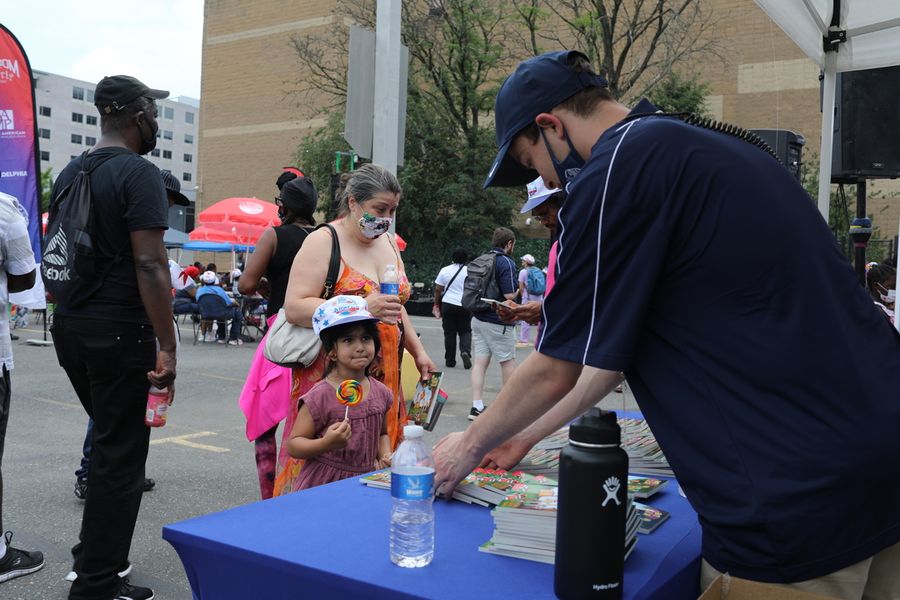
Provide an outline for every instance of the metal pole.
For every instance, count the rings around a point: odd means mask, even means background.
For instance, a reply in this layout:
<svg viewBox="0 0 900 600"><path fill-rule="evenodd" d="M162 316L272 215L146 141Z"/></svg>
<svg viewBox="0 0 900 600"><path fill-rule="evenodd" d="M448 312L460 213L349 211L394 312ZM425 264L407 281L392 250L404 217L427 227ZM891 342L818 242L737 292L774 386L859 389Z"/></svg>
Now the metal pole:
<svg viewBox="0 0 900 600"><path fill-rule="evenodd" d="M400 73L401 41L401 0L377 0L374 99L373 162L386 168L396 175L398 159L398 145Z"/></svg>
<svg viewBox="0 0 900 600"><path fill-rule="evenodd" d="M825 61L823 87L822 122L821 133L818 201L818 208L827 224L829 221L829 215L831 184L831 175L833 140L836 76L835 75L835 57L833 52L825 54Z"/></svg>
<svg viewBox="0 0 900 600"><path fill-rule="evenodd" d="M866 249L868 238L866 240L855 244L855 269L861 284L865 287L866 285L865 267L866 263ZM856 205L856 215L858 219L862 219L866 218L866 179L860 178L856 185L857 192Z"/></svg>

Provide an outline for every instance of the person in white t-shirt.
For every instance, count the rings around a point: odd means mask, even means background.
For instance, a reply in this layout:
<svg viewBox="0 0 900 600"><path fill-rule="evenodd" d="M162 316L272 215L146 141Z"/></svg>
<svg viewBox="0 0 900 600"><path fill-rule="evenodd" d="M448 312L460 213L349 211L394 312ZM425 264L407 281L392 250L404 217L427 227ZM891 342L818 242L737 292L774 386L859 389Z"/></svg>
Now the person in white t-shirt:
<svg viewBox="0 0 900 600"><path fill-rule="evenodd" d="M11 401L10 372L13 368L12 347L7 319L8 307L8 293L24 291L33 287L35 280L35 267L34 256L27 230L26 213L17 200L8 194L0 193L0 465L2 465L2 457ZM12 532L4 533L2 517L3 483L2 474L0 470L0 582L35 572L45 566L42 552L29 552L10 547Z"/></svg>
<svg viewBox="0 0 900 600"><path fill-rule="evenodd" d="M445 364L449 369L456 366L457 335L459 338L460 355L465 369L471 369L471 313L462 307L463 285L467 274L466 265L468 256L464 249L458 247L452 254L452 263L442 268L435 280L433 315L441 319L444 333L445 355Z"/></svg>

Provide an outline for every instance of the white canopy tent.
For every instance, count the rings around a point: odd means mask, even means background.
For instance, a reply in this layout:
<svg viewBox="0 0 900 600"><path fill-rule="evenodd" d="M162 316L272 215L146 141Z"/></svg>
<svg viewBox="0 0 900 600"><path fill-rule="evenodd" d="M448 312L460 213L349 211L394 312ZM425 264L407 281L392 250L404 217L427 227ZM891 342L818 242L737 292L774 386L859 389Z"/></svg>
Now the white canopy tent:
<svg viewBox="0 0 900 600"><path fill-rule="evenodd" d="M900 64L900 0L754 0L760 7L824 72L823 93L823 113L821 134L818 204L820 212L827 221L829 211L836 73L841 72L886 67ZM895 314L895 325L900 331L900 309Z"/></svg>

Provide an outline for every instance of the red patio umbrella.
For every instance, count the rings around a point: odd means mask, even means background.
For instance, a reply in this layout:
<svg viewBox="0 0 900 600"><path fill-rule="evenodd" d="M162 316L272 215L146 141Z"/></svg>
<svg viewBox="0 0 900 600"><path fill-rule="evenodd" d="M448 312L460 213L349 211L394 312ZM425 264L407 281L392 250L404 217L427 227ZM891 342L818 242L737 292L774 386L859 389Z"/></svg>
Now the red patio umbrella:
<svg viewBox="0 0 900 600"><path fill-rule="evenodd" d="M212 205L199 213L198 218L199 223L240 223L266 227L275 225L279 223L277 206L273 203L260 200L256 198L228 198Z"/></svg>
<svg viewBox="0 0 900 600"><path fill-rule="evenodd" d="M255 245L262 233L267 227L279 224L278 211L276 204L253 198L236 198L221 200L200 212L197 218L200 225L188 235L191 240L209 241L245 245Z"/></svg>

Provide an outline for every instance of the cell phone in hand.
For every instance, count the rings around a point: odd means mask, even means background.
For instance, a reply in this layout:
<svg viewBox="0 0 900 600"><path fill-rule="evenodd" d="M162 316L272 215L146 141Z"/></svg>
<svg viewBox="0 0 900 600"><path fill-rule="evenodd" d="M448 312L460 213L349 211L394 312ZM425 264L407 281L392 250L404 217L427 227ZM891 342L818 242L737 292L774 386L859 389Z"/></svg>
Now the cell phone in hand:
<svg viewBox="0 0 900 600"><path fill-rule="evenodd" d="M481 297L480 300L485 303L492 306L496 305L501 306L505 304L495 299Z"/></svg>

